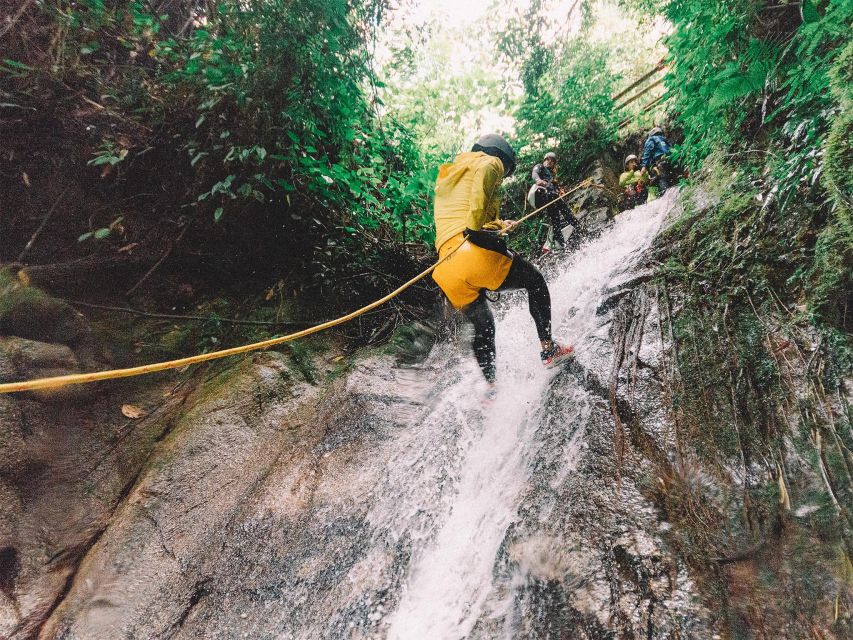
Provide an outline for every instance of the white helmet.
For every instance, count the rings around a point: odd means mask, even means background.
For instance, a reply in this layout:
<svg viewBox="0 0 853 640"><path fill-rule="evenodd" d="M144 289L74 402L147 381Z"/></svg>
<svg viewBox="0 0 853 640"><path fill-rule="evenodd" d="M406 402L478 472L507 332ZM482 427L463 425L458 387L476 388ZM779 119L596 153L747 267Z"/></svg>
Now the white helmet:
<svg viewBox="0 0 853 640"><path fill-rule="evenodd" d="M633 154L629 154L624 160L623 165L624 168L627 168L628 163L632 160L638 160L638 159L637 155Z"/></svg>

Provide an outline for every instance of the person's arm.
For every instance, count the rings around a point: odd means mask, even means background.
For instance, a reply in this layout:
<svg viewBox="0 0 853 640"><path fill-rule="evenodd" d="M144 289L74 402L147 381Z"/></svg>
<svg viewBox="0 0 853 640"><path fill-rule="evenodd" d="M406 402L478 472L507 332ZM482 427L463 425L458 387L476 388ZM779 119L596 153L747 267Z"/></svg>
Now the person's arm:
<svg viewBox="0 0 853 640"><path fill-rule="evenodd" d="M621 174L619 178L619 186L621 187L625 187L628 183L631 177L631 172L627 171Z"/></svg>
<svg viewBox="0 0 853 640"><path fill-rule="evenodd" d="M548 182L541 175L541 170L543 167L542 163L535 165L531 175L534 181L538 186L547 186Z"/></svg>
<svg viewBox="0 0 853 640"><path fill-rule="evenodd" d="M641 164L644 169L648 169L651 159L654 144L651 138L650 138L645 142L642 155Z"/></svg>
<svg viewBox="0 0 853 640"><path fill-rule="evenodd" d="M471 229L478 230L485 224L494 221L500 222L499 207L500 200L499 190L503 177L503 165L499 159L494 158L489 162L483 164L476 170L473 181L469 203L469 211L466 226Z"/></svg>

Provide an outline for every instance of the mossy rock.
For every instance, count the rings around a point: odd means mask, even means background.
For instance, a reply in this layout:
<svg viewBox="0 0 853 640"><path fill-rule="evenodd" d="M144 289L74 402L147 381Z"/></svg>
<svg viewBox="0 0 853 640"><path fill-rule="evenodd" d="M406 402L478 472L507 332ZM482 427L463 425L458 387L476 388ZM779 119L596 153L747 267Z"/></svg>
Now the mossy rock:
<svg viewBox="0 0 853 640"><path fill-rule="evenodd" d="M827 140L825 162L825 178L828 189L837 202L846 210L848 221L853 204L853 102L839 114L834 122Z"/></svg>
<svg viewBox="0 0 853 640"><path fill-rule="evenodd" d="M8 397L0 397L0 477L14 476L26 467L27 459L25 453L26 449L25 434L22 427L23 423L22 413L18 403Z"/></svg>
<svg viewBox="0 0 853 640"><path fill-rule="evenodd" d="M851 222L850 217L853 210L853 41L850 41L839 55L830 73L832 92L839 102L842 109L833 123L827 139L825 161L825 183L832 196L842 209L841 224L850 231Z"/></svg>
<svg viewBox="0 0 853 640"><path fill-rule="evenodd" d="M853 101L853 39L845 47L839 55L834 64L830 72L831 88L837 99L843 103L846 101Z"/></svg>
<svg viewBox="0 0 853 640"><path fill-rule="evenodd" d="M83 349L86 353L77 355L90 356L93 342L91 327L84 317L65 301L52 297L35 287L29 286L20 280L8 270L1 270L0 275L0 334L12 335L43 342L53 342L68 345L76 350Z"/></svg>
<svg viewBox="0 0 853 640"><path fill-rule="evenodd" d="M70 347L62 344L37 341L16 337L0 337L0 382L8 382L78 373L81 368L77 357ZM30 396L43 401L58 402L90 399L94 391L94 385L72 385L67 387L29 392Z"/></svg>

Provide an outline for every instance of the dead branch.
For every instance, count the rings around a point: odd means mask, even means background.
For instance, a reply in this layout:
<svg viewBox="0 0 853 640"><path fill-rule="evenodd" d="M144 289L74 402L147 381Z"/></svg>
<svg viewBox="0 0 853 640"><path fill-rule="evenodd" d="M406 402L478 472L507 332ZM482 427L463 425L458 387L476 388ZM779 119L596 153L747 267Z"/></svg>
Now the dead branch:
<svg viewBox="0 0 853 640"><path fill-rule="evenodd" d="M36 0L28 0L22 4L22 5L18 11L9 21L6 25L0 32L0 39L11 30L34 3Z"/></svg>
<svg viewBox="0 0 853 640"><path fill-rule="evenodd" d="M17 258L17 262L21 263L28 252L32 247L50 219L70 187L66 187L59 196L46 214L38 228L35 231Z"/></svg>
<svg viewBox="0 0 853 640"><path fill-rule="evenodd" d="M172 252L174 248L181 240L190 226L191 222L187 222L181 230L176 239L170 243L168 247L159 260L144 274L140 280L127 291L125 295L129 296L141 286L160 266L169 256Z"/></svg>

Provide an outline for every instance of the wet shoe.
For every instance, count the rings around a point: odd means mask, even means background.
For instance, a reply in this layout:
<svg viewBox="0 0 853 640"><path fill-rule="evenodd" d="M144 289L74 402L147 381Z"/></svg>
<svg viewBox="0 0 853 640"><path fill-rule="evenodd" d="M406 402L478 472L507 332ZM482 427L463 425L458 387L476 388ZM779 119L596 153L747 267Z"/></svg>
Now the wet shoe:
<svg viewBox="0 0 853 640"><path fill-rule="evenodd" d="M491 406L497 398L497 388L494 383L490 383L485 391L481 397L481 401L484 407Z"/></svg>
<svg viewBox="0 0 853 640"><path fill-rule="evenodd" d="M543 365L547 368L552 368L557 366L564 362L573 356L574 348L571 346L562 346L554 342L550 349L541 352L540 354Z"/></svg>

